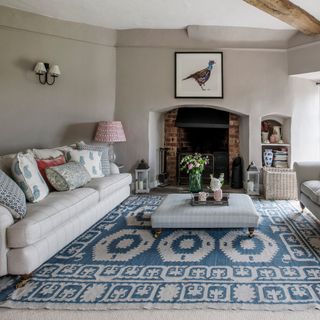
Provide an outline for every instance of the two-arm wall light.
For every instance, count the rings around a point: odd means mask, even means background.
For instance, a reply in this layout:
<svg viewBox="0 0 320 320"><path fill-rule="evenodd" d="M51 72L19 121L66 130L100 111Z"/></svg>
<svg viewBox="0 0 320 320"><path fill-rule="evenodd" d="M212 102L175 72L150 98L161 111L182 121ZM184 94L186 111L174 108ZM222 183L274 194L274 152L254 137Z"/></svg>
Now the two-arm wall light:
<svg viewBox="0 0 320 320"><path fill-rule="evenodd" d="M39 82L44 85L44 84L53 85L55 81L55 78L59 76L61 74L60 69L58 65L55 65L49 66L49 63L38 62L35 67L34 70L34 71L39 77ZM50 75L50 79L49 77ZM51 78L51 82L50 80Z"/></svg>

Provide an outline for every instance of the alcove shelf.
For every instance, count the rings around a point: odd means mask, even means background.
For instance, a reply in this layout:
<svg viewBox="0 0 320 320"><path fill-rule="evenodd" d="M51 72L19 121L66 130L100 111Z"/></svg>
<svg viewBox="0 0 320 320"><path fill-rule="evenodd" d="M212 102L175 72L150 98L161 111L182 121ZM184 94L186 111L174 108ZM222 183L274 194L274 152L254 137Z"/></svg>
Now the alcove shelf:
<svg viewBox="0 0 320 320"><path fill-rule="evenodd" d="M274 146L279 147L283 146L283 147L287 146L288 147L291 145L287 143L261 143L262 146L268 146L272 147Z"/></svg>
<svg viewBox="0 0 320 320"><path fill-rule="evenodd" d="M273 152L273 160L272 167L285 168L291 168L291 118L286 116L280 115L269 115L261 118L261 134L262 132L262 128L268 128L268 141L273 133L273 126L281 126L281 136L283 143L278 142L274 143L264 143L262 139L262 133L261 136L261 151L262 163L265 167L264 158L264 153L266 149L271 149Z"/></svg>

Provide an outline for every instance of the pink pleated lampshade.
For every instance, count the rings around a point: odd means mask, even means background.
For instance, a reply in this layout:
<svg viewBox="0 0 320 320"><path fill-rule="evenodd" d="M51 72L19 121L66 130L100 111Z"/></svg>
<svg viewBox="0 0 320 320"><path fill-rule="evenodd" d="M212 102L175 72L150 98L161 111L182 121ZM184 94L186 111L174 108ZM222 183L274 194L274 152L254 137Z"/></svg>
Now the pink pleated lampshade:
<svg viewBox="0 0 320 320"><path fill-rule="evenodd" d="M95 137L95 141L100 142L112 143L117 142L122 142L126 141L126 137L123 128L121 121L101 121L103 122L99 122L96 132Z"/></svg>

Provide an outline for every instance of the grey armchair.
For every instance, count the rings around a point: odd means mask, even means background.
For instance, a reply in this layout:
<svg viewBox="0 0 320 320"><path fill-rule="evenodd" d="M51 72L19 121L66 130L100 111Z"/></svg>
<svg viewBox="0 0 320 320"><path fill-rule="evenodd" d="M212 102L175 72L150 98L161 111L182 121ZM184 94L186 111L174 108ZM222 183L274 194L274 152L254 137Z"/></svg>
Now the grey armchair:
<svg viewBox="0 0 320 320"><path fill-rule="evenodd" d="M306 207L320 220L320 161L314 162L295 162L294 167L297 176L298 192L298 196L302 210Z"/></svg>

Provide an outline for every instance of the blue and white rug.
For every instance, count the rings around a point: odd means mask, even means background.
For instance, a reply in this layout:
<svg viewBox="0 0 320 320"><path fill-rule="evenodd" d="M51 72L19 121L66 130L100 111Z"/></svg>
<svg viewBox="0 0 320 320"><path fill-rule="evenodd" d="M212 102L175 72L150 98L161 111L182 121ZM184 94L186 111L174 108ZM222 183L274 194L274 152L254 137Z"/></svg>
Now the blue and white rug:
<svg viewBox="0 0 320 320"><path fill-rule="evenodd" d="M132 196L34 272L33 279L23 288L16 290L14 286L16 278L0 278L0 306L15 308L33 308L93 310L141 308L168 309L206 308L227 309L272 310L298 310L310 308L318 308L320 304L320 225L310 214L302 214L289 201L268 201L254 200L255 205L261 216L260 228L256 230L254 238L248 238L246 229L166 230L157 240L151 235L149 217L163 199L159 196Z"/></svg>

